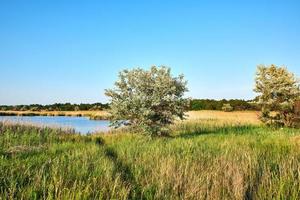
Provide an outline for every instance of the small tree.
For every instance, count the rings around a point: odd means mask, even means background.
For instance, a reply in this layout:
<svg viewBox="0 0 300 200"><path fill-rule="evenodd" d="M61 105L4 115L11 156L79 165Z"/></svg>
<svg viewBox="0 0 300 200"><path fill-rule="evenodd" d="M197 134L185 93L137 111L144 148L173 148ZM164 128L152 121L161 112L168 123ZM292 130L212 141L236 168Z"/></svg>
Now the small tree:
<svg viewBox="0 0 300 200"><path fill-rule="evenodd" d="M80 107L76 105L74 108L74 111L80 111Z"/></svg>
<svg viewBox="0 0 300 200"><path fill-rule="evenodd" d="M299 97L300 93L299 86L299 82L296 78L293 73L291 73L284 67L278 67L274 65L267 67L263 65L259 65L257 70L256 79L255 78L256 85L254 91L259 93L258 99L258 103L262 108L262 113L261 117L262 121L270 125L278 125L293 126L294 110L294 106L295 102Z"/></svg>
<svg viewBox="0 0 300 200"><path fill-rule="evenodd" d="M166 134L168 125L172 124L176 117L177 118L184 119L184 113L188 105L188 100L182 97L187 90L187 83L184 79L183 75L176 77L172 77L170 68L164 67L157 67L153 66L149 71L139 68L131 70L125 70L119 73L119 80L115 84L115 88L106 90L106 95L111 98L110 111L112 117L111 126L118 127L121 125L129 125L134 128L143 131L152 135L161 135Z"/></svg>
<svg viewBox="0 0 300 200"><path fill-rule="evenodd" d="M223 104L222 109L224 112L229 112L233 111L233 107L229 104Z"/></svg>

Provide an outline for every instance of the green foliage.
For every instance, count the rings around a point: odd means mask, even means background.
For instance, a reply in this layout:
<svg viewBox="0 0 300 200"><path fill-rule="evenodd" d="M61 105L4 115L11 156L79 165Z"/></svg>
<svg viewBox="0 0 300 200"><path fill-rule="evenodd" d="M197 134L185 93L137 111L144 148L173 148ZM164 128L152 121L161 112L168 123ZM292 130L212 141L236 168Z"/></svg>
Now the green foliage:
<svg viewBox="0 0 300 200"><path fill-rule="evenodd" d="M71 104L68 103L64 104L42 105L20 105L12 106L0 105L0 111L14 110L17 111L31 111L34 106L36 111L41 111L85 111L87 110L96 111L109 109L109 104L100 103L90 104ZM231 104L231 105L235 111L250 110L258 110L259 108L254 104L250 101L239 99L222 100L204 99L191 99L190 102L189 110L222 110L222 108L223 104L227 103Z"/></svg>
<svg viewBox="0 0 300 200"><path fill-rule="evenodd" d="M260 65L257 70L256 79L255 78L256 85L254 91L259 93L258 100L258 104L260 104L262 108L262 113L261 117L262 121L269 125L282 126L294 126L293 120L295 116L294 108L295 102L300 96L299 82L293 73L291 73L284 67L279 67L274 65L268 66Z"/></svg>
<svg viewBox="0 0 300 200"><path fill-rule="evenodd" d="M226 112L230 112L233 111L233 107L229 104L223 104L222 109L222 110Z"/></svg>
<svg viewBox="0 0 300 200"><path fill-rule="evenodd" d="M190 102L190 106L189 110L222 110L223 105L225 104L229 104L234 108L232 109L236 111L249 110L256 110L258 109L257 105L254 104L250 101L243 100L239 99L232 99L228 100L224 99L220 100L206 99L192 99Z"/></svg>
<svg viewBox="0 0 300 200"><path fill-rule="evenodd" d="M12 106L0 105L0 110L4 111L8 110L17 111L83 111L90 110L97 111L106 109L110 108L108 104L97 103L91 104L80 104L60 103L54 103L56 104L48 105L41 105L37 104L25 105L18 105Z"/></svg>
<svg viewBox="0 0 300 200"><path fill-rule="evenodd" d="M153 66L149 71L139 68L131 70L125 70L119 73L119 79L115 84L115 88L113 89L106 90L106 95L111 98L111 104L112 126L118 127L123 124L132 126L136 129L142 129L143 131L152 135L162 135L167 133L167 125L170 125L177 117L183 120L185 109L186 111L188 101L182 97L187 90L186 83L184 80L183 74L177 77L172 77L170 68L164 67L157 67Z"/></svg>

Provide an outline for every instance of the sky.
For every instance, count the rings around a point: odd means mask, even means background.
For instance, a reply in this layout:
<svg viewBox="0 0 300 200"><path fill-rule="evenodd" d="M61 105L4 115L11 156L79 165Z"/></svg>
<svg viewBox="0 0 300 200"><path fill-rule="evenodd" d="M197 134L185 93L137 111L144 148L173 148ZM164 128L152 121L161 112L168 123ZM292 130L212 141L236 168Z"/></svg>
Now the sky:
<svg viewBox="0 0 300 200"><path fill-rule="evenodd" d="M154 65L158 66L163 65L171 67L173 75L184 74L188 84L189 91L186 96L194 98L233 99L251 99L256 96L253 91L255 71L258 64L268 64L284 65L299 77L300 69L300 0L256 0L214 1L204 0L186 1L166 0L162 1L138 0L134 1L98 0L47 0L41 1L25 0L0 0L0 104L14 105L19 104L49 104L57 102L85 103L102 102L108 102L104 94L104 89L112 87L119 71L139 67L147 69Z"/></svg>

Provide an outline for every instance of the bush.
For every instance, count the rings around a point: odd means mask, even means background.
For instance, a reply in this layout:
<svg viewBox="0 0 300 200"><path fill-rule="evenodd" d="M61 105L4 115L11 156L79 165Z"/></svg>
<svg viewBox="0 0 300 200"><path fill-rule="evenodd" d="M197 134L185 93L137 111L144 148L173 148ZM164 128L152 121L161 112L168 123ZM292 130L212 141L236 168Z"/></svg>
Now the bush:
<svg viewBox="0 0 300 200"><path fill-rule="evenodd" d="M233 107L229 104L223 104L222 109L224 112L229 112L233 111Z"/></svg>

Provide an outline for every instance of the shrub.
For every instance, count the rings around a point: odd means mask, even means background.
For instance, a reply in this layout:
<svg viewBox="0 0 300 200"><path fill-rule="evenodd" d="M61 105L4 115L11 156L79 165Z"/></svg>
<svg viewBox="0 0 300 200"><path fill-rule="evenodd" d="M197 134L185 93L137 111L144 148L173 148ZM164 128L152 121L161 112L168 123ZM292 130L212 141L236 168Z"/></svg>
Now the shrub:
<svg viewBox="0 0 300 200"><path fill-rule="evenodd" d="M224 112L229 112L233 111L233 107L229 104L223 104L222 109Z"/></svg>

